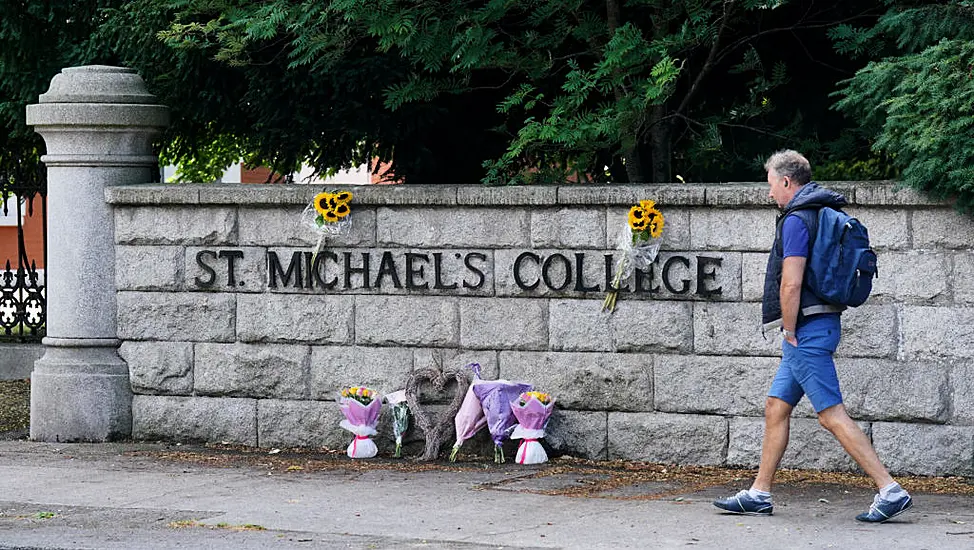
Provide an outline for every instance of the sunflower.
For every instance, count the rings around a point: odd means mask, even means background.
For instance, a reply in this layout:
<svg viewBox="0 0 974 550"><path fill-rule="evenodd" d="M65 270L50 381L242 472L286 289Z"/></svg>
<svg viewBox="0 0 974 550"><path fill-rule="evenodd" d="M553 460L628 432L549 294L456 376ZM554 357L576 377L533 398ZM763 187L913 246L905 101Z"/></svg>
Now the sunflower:
<svg viewBox="0 0 974 550"><path fill-rule="evenodd" d="M638 225L646 221L646 213L641 207L637 206L633 206L630 210L628 216L628 223L633 229L637 229L637 225Z"/></svg>
<svg viewBox="0 0 974 550"><path fill-rule="evenodd" d="M330 199L334 197L331 193L324 192L317 194L314 198L313 203L316 211L324 217L326 212L332 209L329 204Z"/></svg>
<svg viewBox="0 0 974 550"><path fill-rule="evenodd" d="M333 211L336 216L340 219L346 217L350 212L350 207L345 203L339 203Z"/></svg>
<svg viewBox="0 0 974 550"><path fill-rule="evenodd" d="M662 233L665 221L661 212L653 207L647 214L648 227L652 238L659 238Z"/></svg>
<svg viewBox="0 0 974 550"><path fill-rule="evenodd" d="M334 210L327 210L321 214L324 221L329 223L336 222L340 219Z"/></svg>
<svg viewBox="0 0 974 550"><path fill-rule="evenodd" d="M630 225L631 229L635 232L645 231L649 225L649 221L645 218L636 222L631 222Z"/></svg>
<svg viewBox="0 0 974 550"><path fill-rule="evenodd" d="M344 191L339 191L335 196L336 202L342 204L346 204L352 200L353 196L352 192Z"/></svg>
<svg viewBox="0 0 974 550"><path fill-rule="evenodd" d="M639 202L639 206L646 211L653 210L655 206L655 202L652 200L640 200Z"/></svg>

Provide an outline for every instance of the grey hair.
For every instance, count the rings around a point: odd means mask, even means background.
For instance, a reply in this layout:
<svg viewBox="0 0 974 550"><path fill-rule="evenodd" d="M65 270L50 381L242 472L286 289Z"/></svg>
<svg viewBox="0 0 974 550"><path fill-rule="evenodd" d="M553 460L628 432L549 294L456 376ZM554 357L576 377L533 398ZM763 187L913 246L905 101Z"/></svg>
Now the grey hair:
<svg viewBox="0 0 974 550"><path fill-rule="evenodd" d="M801 185L808 183L811 179L811 170L809 161L801 154L793 150L779 150L769 157L764 166L766 171L772 171L780 177L787 177L795 181L796 184Z"/></svg>

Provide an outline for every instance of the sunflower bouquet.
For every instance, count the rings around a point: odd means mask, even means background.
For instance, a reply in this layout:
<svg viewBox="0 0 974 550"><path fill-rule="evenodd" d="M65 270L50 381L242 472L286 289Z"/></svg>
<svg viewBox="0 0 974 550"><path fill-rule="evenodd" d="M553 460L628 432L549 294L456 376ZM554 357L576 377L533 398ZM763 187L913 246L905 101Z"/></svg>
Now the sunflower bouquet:
<svg viewBox="0 0 974 550"><path fill-rule="evenodd" d="M640 200L638 204L631 207L628 214L627 225L619 237L617 248L623 254L616 267L616 273L608 293L602 305L602 311L610 314L614 312L619 291L623 280L630 278L637 269L646 270L655 260L660 247L659 238L662 234L665 221L662 213L657 209L654 200Z"/></svg>
<svg viewBox="0 0 974 550"><path fill-rule="evenodd" d="M337 235L346 233L351 228L350 203L353 197L352 193L348 191L339 191L334 193L326 192L318 193L311 202L304 210L301 217L303 223L319 235L314 254L317 255L326 234Z"/></svg>
<svg viewBox="0 0 974 550"><path fill-rule="evenodd" d="M339 423L341 427L353 433L355 437L348 447L346 453L351 458L371 458L377 454L377 447L370 437L377 434L376 427L381 410L382 398L376 391L366 387L358 386L341 389L339 400L340 410L346 418Z"/></svg>

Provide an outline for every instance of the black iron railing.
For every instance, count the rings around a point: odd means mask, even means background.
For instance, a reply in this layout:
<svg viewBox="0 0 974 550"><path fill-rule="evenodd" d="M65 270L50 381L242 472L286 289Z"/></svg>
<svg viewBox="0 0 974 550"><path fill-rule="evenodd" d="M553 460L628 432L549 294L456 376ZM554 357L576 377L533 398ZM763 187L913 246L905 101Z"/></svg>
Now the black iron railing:
<svg viewBox="0 0 974 550"><path fill-rule="evenodd" d="M5 162L0 167L0 211L6 217L16 215L16 258L7 258L0 267L0 339L27 342L40 342L46 331L46 287L47 245L46 200L47 190L46 169L38 163ZM33 218L39 213L42 230L42 251L28 250L25 237L24 225L25 217ZM44 269L38 267L39 262Z"/></svg>

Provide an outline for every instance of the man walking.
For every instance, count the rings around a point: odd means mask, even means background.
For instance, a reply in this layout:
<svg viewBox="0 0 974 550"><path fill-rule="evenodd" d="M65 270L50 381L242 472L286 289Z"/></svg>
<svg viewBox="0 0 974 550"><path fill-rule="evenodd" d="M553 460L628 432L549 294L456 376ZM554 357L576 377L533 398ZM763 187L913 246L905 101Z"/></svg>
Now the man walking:
<svg viewBox="0 0 974 550"><path fill-rule="evenodd" d="M869 439L848 415L844 406L832 355L838 346L840 335L840 314L845 307L824 303L803 283L810 239L817 232L818 214L815 208L797 209L803 205L816 204L838 209L848 204L844 196L811 183L810 164L805 157L793 150L783 150L772 155L765 164L770 196L783 211L778 219L776 235L767 266L762 308L764 328L780 328L783 335L782 360L768 394L765 407L765 429L759 470L751 488L731 497L714 501L716 507L732 513L755 515L771 515L773 511L771 492L774 475L788 443L791 411L803 396L807 395L822 425L836 437L845 450L874 481L879 490L870 509L855 518L861 522L882 523L900 514L913 506L912 498L890 475L879 459Z"/></svg>

